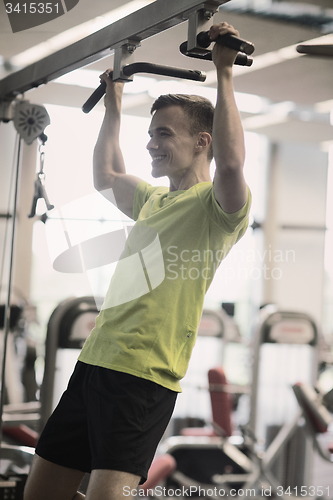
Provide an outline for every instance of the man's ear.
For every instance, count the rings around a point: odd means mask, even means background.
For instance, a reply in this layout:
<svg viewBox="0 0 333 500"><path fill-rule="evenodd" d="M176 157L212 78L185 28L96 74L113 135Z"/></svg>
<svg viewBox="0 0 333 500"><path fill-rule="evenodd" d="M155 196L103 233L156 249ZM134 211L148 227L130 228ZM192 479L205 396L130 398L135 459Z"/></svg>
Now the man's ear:
<svg viewBox="0 0 333 500"><path fill-rule="evenodd" d="M197 144L196 147L198 151L198 152L202 152L203 150L207 150L210 146L212 142L212 138L210 134L207 132L200 132L198 136Z"/></svg>

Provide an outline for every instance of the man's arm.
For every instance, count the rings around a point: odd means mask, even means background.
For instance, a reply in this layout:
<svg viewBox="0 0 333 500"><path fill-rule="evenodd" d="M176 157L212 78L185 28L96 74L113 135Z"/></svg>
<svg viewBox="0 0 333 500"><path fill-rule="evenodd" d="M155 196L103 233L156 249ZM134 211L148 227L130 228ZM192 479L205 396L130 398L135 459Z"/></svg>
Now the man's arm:
<svg viewBox="0 0 333 500"><path fill-rule="evenodd" d="M245 157L244 134L238 110L235 102L232 78L232 69L237 52L216 43L213 50L213 59L217 73L217 101L214 116L213 132L212 136L213 144L213 152L216 164L216 169L214 179L214 194L217 201L223 210L228 213L233 213L239 210L245 204L247 197L247 189L243 174L243 166ZM210 34L212 41L220 35L229 33L238 36L240 35L234 28L226 23L221 23L211 27Z"/></svg>
<svg viewBox="0 0 333 500"><path fill-rule="evenodd" d="M138 178L127 174L119 142L121 104L124 84L121 82L113 82L106 71L100 78L107 83L105 101L105 116L99 134L94 151L93 160L93 167L94 187L99 191L103 191L112 188L116 203L118 208L132 219L133 215L133 207L134 195L137 184L142 180Z"/></svg>

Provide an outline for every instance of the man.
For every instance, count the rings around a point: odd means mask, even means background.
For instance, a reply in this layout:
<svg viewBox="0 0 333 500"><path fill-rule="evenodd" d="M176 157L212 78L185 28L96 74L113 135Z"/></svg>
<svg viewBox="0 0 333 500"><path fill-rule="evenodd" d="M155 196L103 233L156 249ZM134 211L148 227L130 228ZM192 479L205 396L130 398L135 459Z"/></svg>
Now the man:
<svg viewBox="0 0 333 500"><path fill-rule="evenodd" d="M107 84L105 102L106 112L94 153L94 183L97 190L107 193L112 189L117 206L126 214L137 221L129 237L95 326L83 349L68 388L46 427L38 445L25 492L25 500L79 500L84 496L76 492L85 471L92 471L86 500L118 500L145 480L157 446L170 419L180 387L179 381L185 374L194 343L203 305L204 295L221 260L247 229L250 197L242 172L245 154L243 132L233 93L232 70L236 51L214 44L213 59L217 71L218 95L215 111L207 100L191 96L161 96L154 104L147 148L152 158L152 173L153 177L168 176L171 188L154 188L136 177L127 175L119 145L120 114L123 84L111 80L106 72L101 77ZM225 22L211 27L210 32L211 40L227 33L238 35L237 31ZM212 155L212 144L216 167L214 182L210 179L209 168Z"/></svg>

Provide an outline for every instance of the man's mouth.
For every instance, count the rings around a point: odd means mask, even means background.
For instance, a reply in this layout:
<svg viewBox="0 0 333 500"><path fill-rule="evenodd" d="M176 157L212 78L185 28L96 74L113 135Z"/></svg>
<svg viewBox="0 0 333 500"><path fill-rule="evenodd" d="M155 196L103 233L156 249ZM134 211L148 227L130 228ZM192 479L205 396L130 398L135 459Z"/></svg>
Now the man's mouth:
<svg viewBox="0 0 333 500"><path fill-rule="evenodd" d="M163 160L166 156L167 155L161 155L157 156L153 156L152 159L153 162L159 161Z"/></svg>

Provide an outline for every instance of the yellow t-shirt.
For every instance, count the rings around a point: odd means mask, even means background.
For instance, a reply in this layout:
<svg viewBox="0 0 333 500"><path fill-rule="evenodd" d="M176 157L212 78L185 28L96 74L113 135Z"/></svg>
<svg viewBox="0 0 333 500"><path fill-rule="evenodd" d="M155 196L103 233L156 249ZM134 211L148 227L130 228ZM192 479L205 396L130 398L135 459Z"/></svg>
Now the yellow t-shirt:
<svg viewBox="0 0 333 500"><path fill-rule="evenodd" d="M153 381L174 391L181 392L180 381L186 373L202 312L204 296L222 259L226 256L231 248L244 234L248 225L248 216L251 203L251 195L249 190L246 204L237 213L226 214L217 203L213 194L213 184L209 182L200 183L187 190L170 192L167 187L154 187L143 181L137 185L134 200L133 213L136 223L127 239L125 249L118 263L95 326L82 349L79 360L86 363L124 372Z"/></svg>

